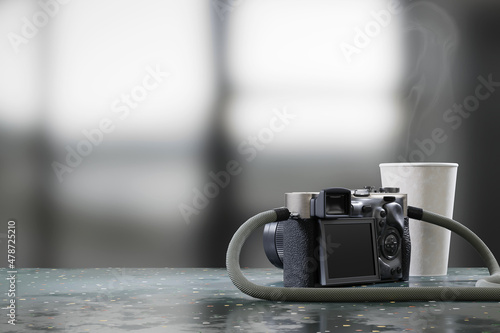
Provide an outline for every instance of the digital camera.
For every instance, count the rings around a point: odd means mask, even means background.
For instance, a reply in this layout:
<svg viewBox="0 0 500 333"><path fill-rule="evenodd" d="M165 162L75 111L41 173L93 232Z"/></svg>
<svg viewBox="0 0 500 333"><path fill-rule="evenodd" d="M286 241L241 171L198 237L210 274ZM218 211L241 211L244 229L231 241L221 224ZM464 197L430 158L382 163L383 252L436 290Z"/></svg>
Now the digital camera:
<svg viewBox="0 0 500 333"><path fill-rule="evenodd" d="M363 189L351 190L344 188L328 188L318 192L294 192L285 194L285 204L291 214L288 220L265 224L263 239L265 253L272 264L284 270L284 287L310 287L348 285L407 280L409 275L410 253L411 249L407 213L407 194L400 194L398 188L380 188L366 187Z"/></svg>

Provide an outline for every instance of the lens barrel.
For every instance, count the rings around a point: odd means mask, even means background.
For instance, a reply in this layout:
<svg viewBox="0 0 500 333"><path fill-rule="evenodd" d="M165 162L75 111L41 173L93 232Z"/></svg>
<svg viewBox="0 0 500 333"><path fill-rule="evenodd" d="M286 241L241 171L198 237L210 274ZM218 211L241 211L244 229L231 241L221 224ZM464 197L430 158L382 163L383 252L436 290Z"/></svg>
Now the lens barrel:
<svg viewBox="0 0 500 333"><path fill-rule="evenodd" d="M275 267L283 269L283 222L273 222L265 225L263 235L263 244L265 253L268 259Z"/></svg>

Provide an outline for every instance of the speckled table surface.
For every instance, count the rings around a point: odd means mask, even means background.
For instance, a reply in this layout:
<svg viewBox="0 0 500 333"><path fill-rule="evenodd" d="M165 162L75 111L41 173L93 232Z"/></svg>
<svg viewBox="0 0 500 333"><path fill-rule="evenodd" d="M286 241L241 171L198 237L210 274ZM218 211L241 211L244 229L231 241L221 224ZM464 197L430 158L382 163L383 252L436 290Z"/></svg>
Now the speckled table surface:
<svg viewBox="0 0 500 333"><path fill-rule="evenodd" d="M10 303L8 274L6 269L1 269L0 289L2 294L0 332L58 331L65 332L307 332L500 332L500 302L415 302L353 303L306 303L272 302L255 299L241 293L233 286L224 269L190 269L168 268L156 269L103 268L99 269L21 269L16 273L15 304L16 326L8 324L8 310L4 308ZM408 283L391 283L383 286L441 286L448 285L465 286L472 285L479 276L487 275L486 269L450 269L447 277L412 278ZM277 269L246 269L245 274L257 284L282 286L281 271Z"/></svg>

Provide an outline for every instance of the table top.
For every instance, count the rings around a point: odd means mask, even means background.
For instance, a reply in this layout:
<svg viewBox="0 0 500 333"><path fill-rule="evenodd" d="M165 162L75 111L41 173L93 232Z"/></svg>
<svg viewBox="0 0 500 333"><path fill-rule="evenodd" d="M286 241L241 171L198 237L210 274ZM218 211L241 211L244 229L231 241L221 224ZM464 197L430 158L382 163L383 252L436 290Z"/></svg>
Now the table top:
<svg viewBox="0 0 500 333"><path fill-rule="evenodd" d="M500 302L401 302L323 303L272 302L252 298L242 293L233 286L224 269L180 268L137 269L133 268L96 268L92 269L21 269L17 270L15 290L16 326L8 324L7 309L10 299L8 292L11 283L2 277L8 276L6 269L1 269L0 289L3 296L1 300L0 332L58 331L63 332L289 332L401 332L407 331L426 332L500 332ZM476 279L489 273L483 268L451 268L446 277L412 277L409 282L384 284L384 286L473 286ZM245 276L257 284L282 286L282 271L277 269L245 269Z"/></svg>

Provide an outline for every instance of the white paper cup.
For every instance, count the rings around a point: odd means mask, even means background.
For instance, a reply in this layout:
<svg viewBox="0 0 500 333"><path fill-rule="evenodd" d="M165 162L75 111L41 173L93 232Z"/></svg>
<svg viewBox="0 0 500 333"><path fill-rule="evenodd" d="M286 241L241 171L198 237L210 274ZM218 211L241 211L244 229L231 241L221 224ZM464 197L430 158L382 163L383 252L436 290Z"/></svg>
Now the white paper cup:
<svg viewBox="0 0 500 333"><path fill-rule="evenodd" d="M408 195L408 205L416 207L448 217L452 219L453 211L458 164L454 163L380 163L382 187L400 187L400 192ZM438 276L447 274L450 240L451 232L447 229L416 220L410 219L411 256L410 271L410 276Z"/></svg>

